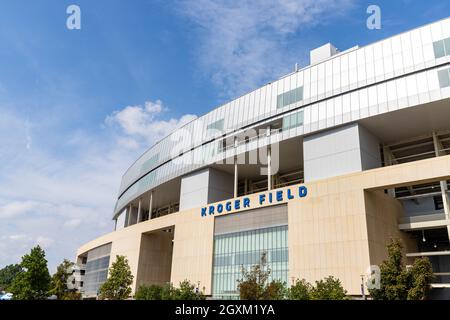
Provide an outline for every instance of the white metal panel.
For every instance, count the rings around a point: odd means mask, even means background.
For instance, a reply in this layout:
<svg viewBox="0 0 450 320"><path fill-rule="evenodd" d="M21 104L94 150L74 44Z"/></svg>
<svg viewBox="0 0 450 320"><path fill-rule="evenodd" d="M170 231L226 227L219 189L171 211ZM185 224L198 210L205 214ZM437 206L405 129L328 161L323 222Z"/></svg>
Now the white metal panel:
<svg viewBox="0 0 450 320"><path fill-rule="evenodd" d="M317 100L318 90L318 69L317 65L311 68L311 84L310 82L311 88L310 87L311 93L311 97L312 101L316 101Z"/></svg>
<svg viewBox="0 0 450 320"><path fill-rule="evenodd" d="M343 55L340 57L341 65L341 84L342 90L347 90L349 85L349 72L348 59L348 55Z"/></svg>
<svg viewBox="0 0 450 320"><path fill-rule="evenodd" d="M276 92L276 86L275 88L273 83L270 87L269 85L267 92L266 90L266 105L265 114L269 114L272 110L276 110L276 101L277 97Z"/></svg>
<svg viewBox="0 0 450 320"><path fill-rule="evenodd" d="M330 99L326 101L326 113L327 121L326 125L327 127L331 127L334 126L335 120L334 103L334 99Z"/></svg>
<svg viewBox="0 0 450 320"><path fill-rule="evenodd" d="M267 91L270 86L271 85L267 85L263 87L260 92L260 102L257 108L257 112L258 120L262 118L265 112L266 104L266 97Z"/></svg>
<svg viewBox="0 0 450 320"><path fill-rule="evenodd" d="M442 38L446 38L450 37L450 19L446 19L440 22L442 30Z"/></svg>
<svg viewBox="0 0 450 320"><path fill-rule="evenodd" d="M309 68L304 71L303 94L305 102L305 103L309 103L309 102L311 98L311 91L310 87L311 81L310 76L311 78L311 72Z"/></svg>
<svg viewBox="0 0 450 320"><path fill-rule="evenodd" d="M432 42L436 41L441 40L443 39L442 24L439 22L437 22L430 25L431 37Z"/></svg>

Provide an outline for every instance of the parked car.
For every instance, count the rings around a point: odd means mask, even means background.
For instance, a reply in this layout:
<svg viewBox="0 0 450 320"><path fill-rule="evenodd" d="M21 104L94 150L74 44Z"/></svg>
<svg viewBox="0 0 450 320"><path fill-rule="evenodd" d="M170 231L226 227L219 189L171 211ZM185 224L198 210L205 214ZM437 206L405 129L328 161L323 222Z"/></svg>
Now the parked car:
<svg viewBox="0 0 450 320"><path fill-rule="evenodd" d="M11 300L13 296L13 294L11 293L7 293L3 295L0 297L0 300Z"/></svg>

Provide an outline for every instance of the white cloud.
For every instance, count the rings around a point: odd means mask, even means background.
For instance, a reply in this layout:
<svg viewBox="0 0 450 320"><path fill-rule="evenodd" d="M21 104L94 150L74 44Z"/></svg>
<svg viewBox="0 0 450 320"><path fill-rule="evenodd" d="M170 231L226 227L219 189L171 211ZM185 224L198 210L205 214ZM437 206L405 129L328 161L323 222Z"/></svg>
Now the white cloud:
<svg viewBox="0 0 450 320"><path fill-rule="evenodd" d="M6 204L2 206L0 206L0 219L7 218L16 218L19 216L31 211L41 204L35 201L25 201L21 202L17 201L13 201Z"/></svg>
<svg viewBox="0 0 450 320"><path fill-rule="evenodd" d="M19 262L21 257L38 243L45 248L51 271L65 258L74 259L77 247L88 241L113 230L114 224L111 219L122 175L125 171L145 149L172 130L195 117L190 115L167 119L167 110L160 101L153 103L148 101L142 106L136 106L138 114L128 113L130 107L126 107L108 116L99 131L88 132L79 128L56 136L51 131L47 136L34 139L33 131L26 128L36 128L40 131L46 131L39 124L1 110L0 123L0 159L3 163L0 167L0 267L7 264ZM54 138L63 149L54 149L48 141ZM27 144L33 137L33 146L27 149Z"/></svg>
<svg viewBox="0 0 450 320"><path fill-rule="evenodd" d="M27 236L23 234L14 234L7 237L11 240L17 241L20 240L27 239Z"/></svg>
<svg viewBox="0 0 450 320"><path fill-rule="evenodd" d="M64 224L65 227L71 228L75 228L81 225L82 222L81 219L71 219L67 221Z"/></svg>
<svg viewBox="0 0 450 320"><path fill-rule="evenodd" d="M189 122L197 118L197 115L189 114L184 115L179 118L161 119L168 110L159 99L155 102L147 101L143 105L127 106L121 110L115 111L105 120L108 125L118 125L126 136L119 136L118 143L129 149L137 149L140 143L152 144L167 136L171 132Z"/></svg>
<svg viewBox="0 0 450 320"><path fill-rule="evenodd" d="M184 0L176 4L181 4L176 10L195 24L200 27L202 38L201 46L198 53L199 63L226 96L234 96L255 88L265 82L270 81L288 71L293 69L293 65L297 62L306 63L300 60L310 48L296 38L290 39L292 35L309 29L317 25L326 23L334 17L339 16L346 12L355 0L269 0L265 1L255 0L246 1L238 0L221 1L213 0Z"/></svg>

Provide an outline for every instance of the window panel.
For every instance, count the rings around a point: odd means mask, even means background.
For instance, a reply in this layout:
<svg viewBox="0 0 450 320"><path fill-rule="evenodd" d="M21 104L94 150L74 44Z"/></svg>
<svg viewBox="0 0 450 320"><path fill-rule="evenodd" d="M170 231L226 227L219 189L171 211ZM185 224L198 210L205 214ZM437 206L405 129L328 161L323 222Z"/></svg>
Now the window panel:
<svg viewBox="0 0 450 320"><path fill-rule="evenodd" d="M447 54L445 52L444 41L438 41L433 43L434 54L436 59L439 58L443 57Z"/></svg>
<svg viewBox="0 0 450 320"><path fill-rule="evenodd" d="M450 72L449 74L450 69L446 69L442 70L439 70L438 73L439 84L441 88L444 88L450 86Z"/></svg>
<svg viewBox="0 0 450 320"><path fill-rule="evenodd" d="M300 87L278 95L277 98L277 108L281 108L297 102L303 100L303 87Z"/></svg>
<svg viewBox="0 0 450 320"><path fill-rule="evenodd" d="M450 55L450 38L446 38L444 41L445 51L446 51L446 55Z"/></svg>

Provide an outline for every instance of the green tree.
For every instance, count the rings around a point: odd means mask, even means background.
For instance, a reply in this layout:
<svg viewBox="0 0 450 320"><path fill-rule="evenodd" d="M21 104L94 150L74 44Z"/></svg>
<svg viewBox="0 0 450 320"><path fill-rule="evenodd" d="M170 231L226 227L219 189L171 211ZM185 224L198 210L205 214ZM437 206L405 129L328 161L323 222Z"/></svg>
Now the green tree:
<svg viewBox="0 0 450 320"><path fill-rule="evenodd" d="M99 291L100 295L99 294L100 299L119 300L123 300L129 298L131 293L131 285L133 282L133 277L127 260L124 256L116 255L116 261L114 262L109 270L109 276L103 285L101 286Z"/></svg>
<svg viewBox="0 0 450 320"><path fill-rule="evenodd" d="M408 270L410 277L410 285L407 298L409 300L422 300L426 299L430 289L430 283L433 281L434 277L431 263L428 258L419 258L414 261L412 268Z"/></svg>
<svg viewBox="0 0 450 320"><path fill-rule="evenodd" d="M156 285L148 285L150 286L145 285L141 285L138 289L135 296L136 300L162 300L163 288L162 286Z"/></svg>
<svg viewBox="0 0 450 320"><path fill-rule="evenodd" d="M22 267L18 264L12 264L7 266L0 270L0 290L4 290L7 291L10 286L17 275L23 271Z"/></svg>
<svg viewBox="0 0 450 320"><path fill-rule="evenodd" d="M138 300L204 300L205 296L201 293L197 293L196 290L195 285L191 284L188 280L183 280L185 281L181 282L179 288L175 288L172 284L168 283L163 286L155 285L150 285L148 286L144 285L140 286L136 294L135 298Z"/></svg>
<svg viewBox="0 0 450 320"><path fill-rule="evenodd" d="M282 300L286 298L288 293L286 283L279 280L273 280L273 281L269 283L266 287L264 291L263 299L268 300Z"/></svg>
<svg viewBox="0 0 450 320"><path fill-rule="evenodd" d="M161 300L174 300L175 292L176 290L172 284L173 283L166 283L162 288L161 296Z"/></svg>
<svg viewBox="0 0 450 320"><path fill-rule="evenodd" d="M425 299L430 287L433 276L431 264L427 258L416 259L411 269L406 267L403 262L402 245L398 239L393 240L387 245L388 257L380 266L380 288L369 289L369 292L373 299L378 300L404 300L408 299L412 300L421 299Z"/></svg>
<svg viewBox="0 0 450 320"><path fill-rule="evenodd" d="M10 291L14 294L13 298L19 300L34 300L45 299L47 298L51 279L47 266L47 261L45 258L45 252L38 245L32 249L30 253L23 256L20 266L22 267L24 271L19 273L15 278L11 284Z"/></svg>
<svg viewBox="0 0 450 320"><path fill-rule="evenodd" d="M311 291L310 296L312 300L342 300L347 298L347 291L343 287L339 279L334 278L333 276L329 276L323 280L317 281L315 287L313 287Z"/></svg>
<svg viewBox="0 0 450 320"><path fill-rule="evenodd" d="M304 279L297 279L293 285L291 287L288 292L288 298L292 300L310 300L311 293L313 288L313 286Z"/></svg>
<svg viewBox="0 0 450 320"><path fill-rule="evenodd" d="M275 280L268 283L268 281L271 271L267 265L266 252L263 252L259 263L253 266L248 270L242 267L242 279L238 280L238 288L240 299L245 300L267 300L265 299L279 300L284 299L287 292L286 288L286 284Z"/></svg>
<svg viewBox="0 0 450 320"><path fill-rule="evenodd" d="M75 264L66 259L64 259L62 263L57 267L56 273L52 276L50 294L52 295L56 295L59 300L77 300L81 299L81 294L72 289L68 287L68 283L69 279L72 275Z"/></svg>
<svg viewBox="0 0 450 320"><path fill-rule="evenodd" d="M183 280L185 281L180 282L179 287L174 289L172 295L172 300L204 300L204 296L199 292L199 293L196 292L195 285L190 283L188 280Z"/></svg>

